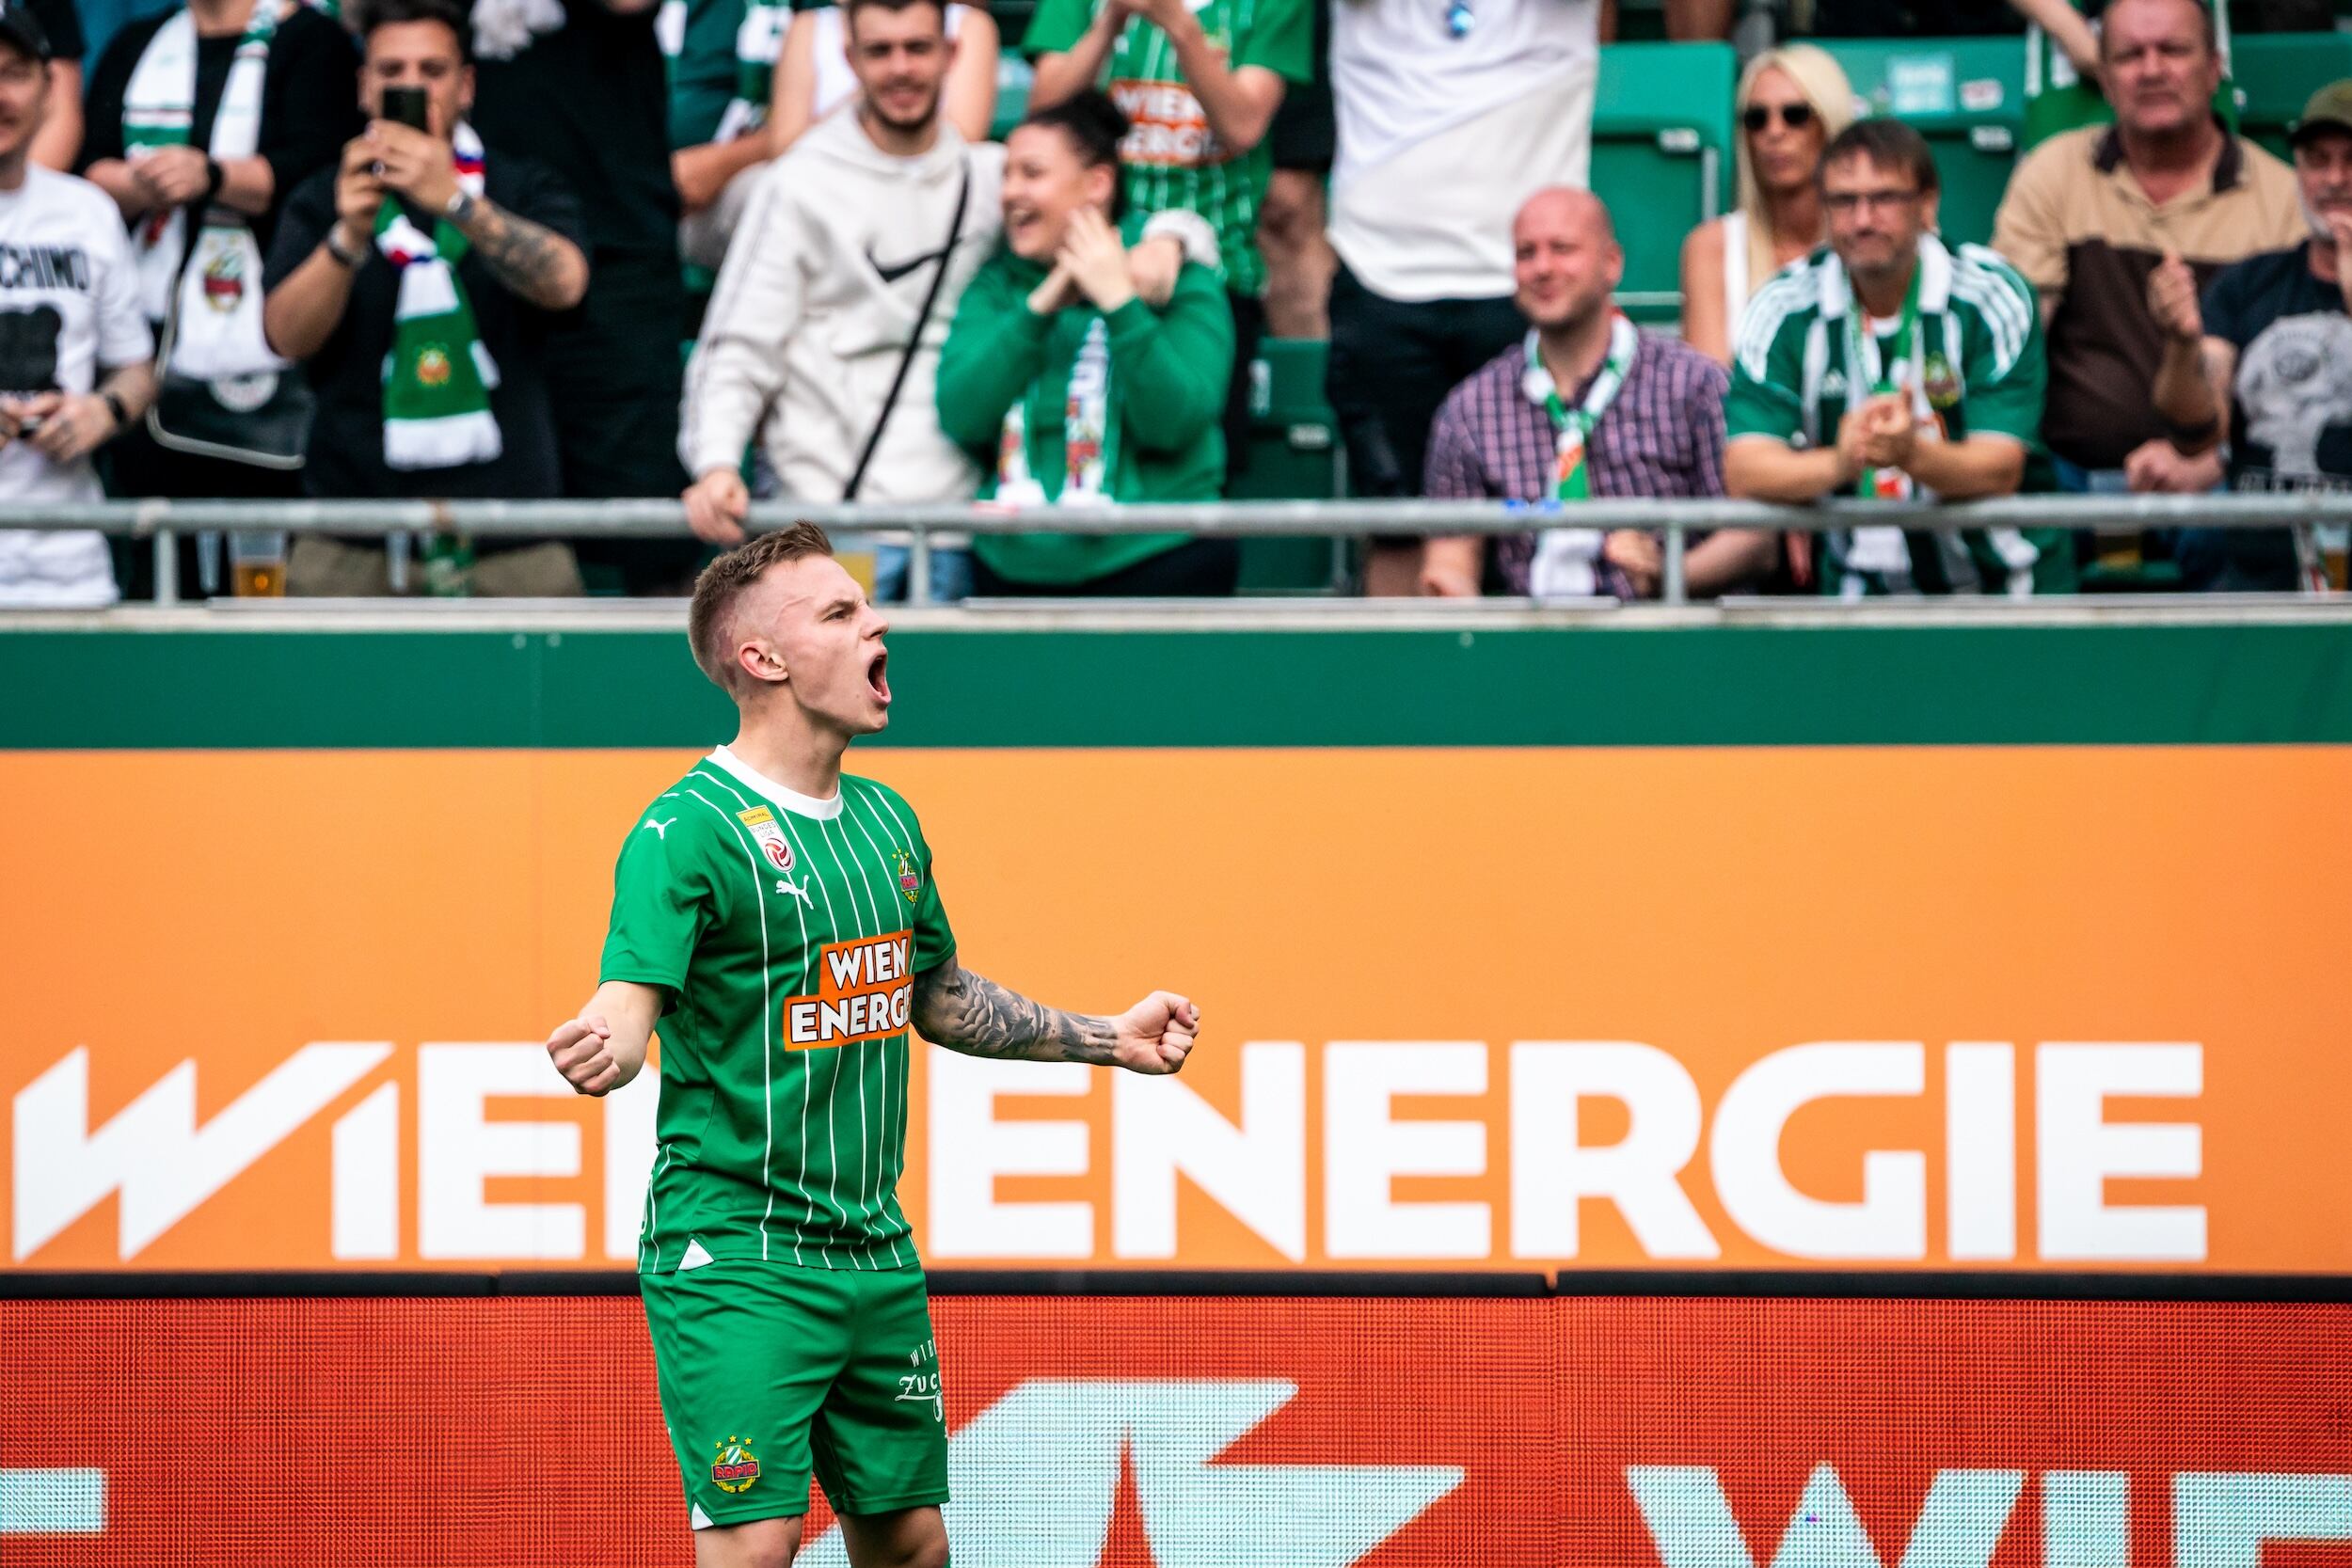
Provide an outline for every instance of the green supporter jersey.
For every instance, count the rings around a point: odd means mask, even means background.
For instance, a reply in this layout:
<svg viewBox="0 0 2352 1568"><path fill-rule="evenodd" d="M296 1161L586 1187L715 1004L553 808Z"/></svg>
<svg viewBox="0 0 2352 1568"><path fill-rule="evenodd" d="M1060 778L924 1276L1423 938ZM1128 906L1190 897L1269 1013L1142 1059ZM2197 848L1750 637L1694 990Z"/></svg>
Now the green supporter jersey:
<svg viewBox="0 0 2352 1568"><path fill-rule="evenodd" d="M1221 420L1234 354L1232 313L1213 271L1187 261L1183 266L1169 302L1157 309L1134 297L1106 316L1083 302L1041 317L1025 303L1047 271L1000 245L965 288L939 358L933 388L941 430L983 466L985 498L1080 505L1073 487L1093 483L1095 497L1116 502L1212 501L1223 493L1225 459ZM971 548L996 574L1025 584L1070 585L1091 581L1184 545L1185 533L1101 535L1035 532L977 535ZM1128 244L1136 244L1145 219L1131 211L1121 229ZM1019 496L1016 471L1029 474L1033 491Z"/></svg>
<svg viewBox="0 0 2352 1568"><path fill-rule="evenodd" d="M1107 90L1132 122L1120 152L1129 206L1145 214L1182 209L1199 213L1215 227L1230 288L1253 297L1263 290L1265 270L1255 241L1257 218L1272 172L1270 135L1238 155L1217 142L1197 98L1185 84L1173 43L1158 25L1130 17L1114 46L1107 68ZM1192 9L1205 35L1232 69L1263 67L1296 86L1311 82L1313 70L1313 11L1309 0L1207 0ZM1029 58L1072 51L1087 31L1102 0L1041 0L1021 45Z"/></svg>
<svg viewBox="0 0 2352 1568"><path fill-rule="evenodd" d="M848 775L833 801L813 801L759 776L722 747L655 800L629 830L616 865L614 899L599 978L654 986L662 995L657 1147L641 1230L640 1272L667 1273L689 1261L751 1259L846 1270L916 1266L915 1247L895 1193L904 1159L913 976L950 959L955 944L932 875L930 853L911 806L892 789Z"/></svg>
<svg viewBox="0 0 2352 1568"><path fill-rule="evenodd" d="M1850 313L1857 309L1842 263L1825 248L1782 270L1755 293L1740 322L1724 412L1727 438L1764 435L1801 448L1833 444L1846 408L1876 388L1919 386L1943 437L1955 442L1984 432L2009 436L2037 454L2046 377L2046 359L2035 290L1996 253L1973 244L1948 248L1932 233L1922 235L1911 353L1900 352L1903 335L1894 323L1869 323L1879 376L1854 362L1860 335L1850 328ZM1819 577L1823 593L1848 595L1904 591L2007 593L2066 592L2075 581L2071 538L2063 530L1910 531L1897 550L1909 563L1889 572L1855 542L1870 529L1822 534Z"/></svg>
<svg viewBox="0 0 2352 1568"><path fill-rule="evenodd" d="M671 148L678 150L732 140L757 126L769 100L778 54L793 9L810 8L778 0L666 0L660 9L658 30L667 63Z"/></svg>

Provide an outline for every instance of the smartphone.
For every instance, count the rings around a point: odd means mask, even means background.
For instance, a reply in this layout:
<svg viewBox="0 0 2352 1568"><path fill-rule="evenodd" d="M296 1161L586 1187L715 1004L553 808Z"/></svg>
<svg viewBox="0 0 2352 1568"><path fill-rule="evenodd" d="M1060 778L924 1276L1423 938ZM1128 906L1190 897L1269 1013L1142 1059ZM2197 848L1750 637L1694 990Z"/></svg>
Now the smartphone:
<svg viewBox="0 0 2352 1568"><path fill-rule="evenodd" d="M388 86L381 89L379 115L383 119L429 133L427 93L425 87L414 86Z"/></svg>

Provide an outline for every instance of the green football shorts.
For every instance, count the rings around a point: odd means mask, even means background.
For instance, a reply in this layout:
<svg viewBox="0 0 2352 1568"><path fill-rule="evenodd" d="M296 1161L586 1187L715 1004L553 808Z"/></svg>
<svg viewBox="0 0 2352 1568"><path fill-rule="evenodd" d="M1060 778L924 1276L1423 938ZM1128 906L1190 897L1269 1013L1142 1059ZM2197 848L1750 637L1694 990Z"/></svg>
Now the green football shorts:
<svg viewBox="0 0 2352 1568"><path fill-rule="evenodd" d="M946 1430L925 1278L922 1270L839 1271L756 1261L714 1261L688 1270L641 1277L662 1406L695 1528L805 1513L812 1467L835 1513L868 1515L947 1501Z"/></svg>

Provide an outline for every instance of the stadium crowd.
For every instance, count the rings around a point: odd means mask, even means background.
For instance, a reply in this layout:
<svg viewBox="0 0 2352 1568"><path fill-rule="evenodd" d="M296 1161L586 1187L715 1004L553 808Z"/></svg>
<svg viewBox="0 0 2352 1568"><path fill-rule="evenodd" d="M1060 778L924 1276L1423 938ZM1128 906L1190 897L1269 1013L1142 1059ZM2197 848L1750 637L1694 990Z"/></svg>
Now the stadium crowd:
<svg viewBox="0 0 2352 1568"><path fill-rule="evenodd" d="M1354 494L1527 501L1559 524L1586 498L1935 498L2326 487L2352 478L2352 79L2318 87L2292 129L2289 165L2234 129L2217 17L2198 0L2109 0L2088 19L2062 0L1779 1L1663 0L1668 35L1756 42L1735 89L1736 206L1682 240L1679 334L1635 323L1614 304L1627 265L1612 212L1645 193L1587 189L1604 0L1040 0L1014 46L984 7L936 0L198 0L119 25L87 71L75 0L8 0L0 9L0 499L683 497L691 536L614 542L193 535L181 542L183 592L270 585L296 594L680 593L707 554L740 542L751 499L1056 505L1214 500L1246 485L1263 342L1328 338L1327 395ZM1988 245L1946 241L1937 156L1899 116L1866 113L1833 52L1793 36L1977 31L2026 24L2056 93L1999 205ZM2075 591L2099 542L2058 527L1699 536L1685 562L1691 593L2032 594ZM1360 582L1373 594L1655 597L1665 567L1653 533L1550 526L1517 537L1367 540ZM934 539L930 594L1230 594L1242 567L1231 539L1035 533ZM85 606L151 593L151 556L93 533L0 531L0 604ZM2190 590L2312 587L2326 568L2305 534L2191 530L2137 542ZM1031 66L1022 114L998 143L998 97L1012 46ZM906 594L906 541L877 535L877 597Z"/></svg>

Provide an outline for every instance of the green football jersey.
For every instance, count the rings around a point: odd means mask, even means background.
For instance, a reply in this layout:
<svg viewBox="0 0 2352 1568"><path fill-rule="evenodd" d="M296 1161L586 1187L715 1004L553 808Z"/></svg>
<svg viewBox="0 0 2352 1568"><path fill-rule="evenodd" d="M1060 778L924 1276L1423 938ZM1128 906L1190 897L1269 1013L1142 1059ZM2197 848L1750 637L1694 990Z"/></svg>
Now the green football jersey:
<svg viewBox="0 0 2352 1568"><path fill-rule="evenodd" d="M2046 376L2043 339L2033 288L1998 254L1974 244L1948 247L1931 232L1922 236L1912 294L1897 323L1868 321L1852 293L1842 263L1827 247L1784 268L1756 290L1739 324L1724 416L1728 439L1761 435L1802 448L1833 445L1846 409L1877 392L1901 388L1917 400L1942 439L1959 441L1986 432L2015 440L2031 455L2038 450ZM2073 536L2059 530L1976 529L1931 531L1862 528L1821 533L1818 577L1824 594L2066 592L2074 588ZM1867 474L1856 489L1876 495Z"/></svg>
<svg viewBox="0 0 2352 1568"><path fill-rule="evenodd" d="M1120 152L1128 205L1145 214L1182 209L1199 213L1216 228L1230 287L1252 296L1262 292L1265 276L1256 239L1257 216L1273 172L1270 135L1240 154L1218 142L1197 98L1184 82L1173 42L1162 29L1137 16L1126 21L1107 63L1107 90L1132 122ZM1272 71L1295 87L1313 78L1313 8L1308 0L1204 0L1192 8L1202 30L1232 70L1252 65ZM1102 0L1041 0L1022 43L1028 56L1071 51L1086 33Z"/></svg>
<svg viewBox="0 0 2352 1568"><path fill-rule="evenodd" d="M639 1269L657 1274L710 1259L756 1259L841 1270L914 1266L915 1251L895 1192L903 1164L913 977L951 958L955 948L918 821L905 800L877 782L844 775L835 798L818 802L766 779L722 747L655 800L628 834L616 866L614 899L599 977L649 985L662 991L657 1148L643 1216Z"/></svg>

